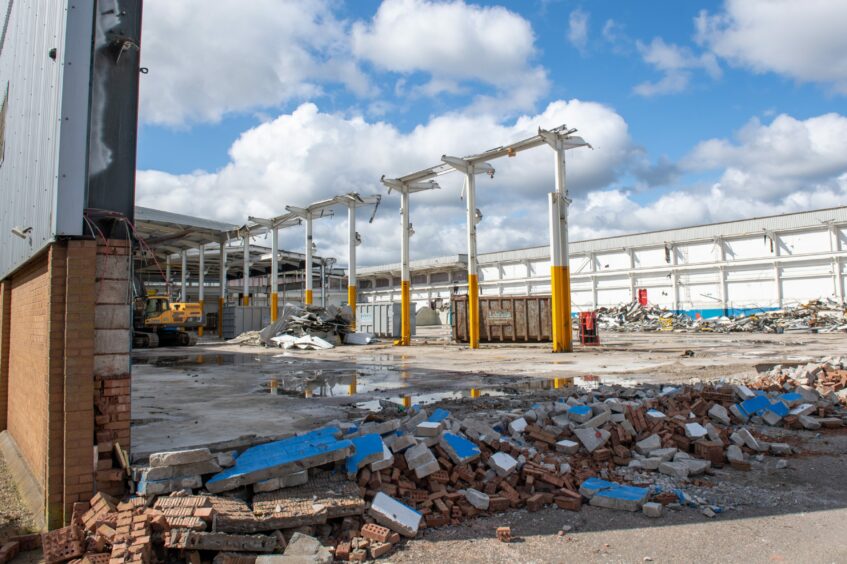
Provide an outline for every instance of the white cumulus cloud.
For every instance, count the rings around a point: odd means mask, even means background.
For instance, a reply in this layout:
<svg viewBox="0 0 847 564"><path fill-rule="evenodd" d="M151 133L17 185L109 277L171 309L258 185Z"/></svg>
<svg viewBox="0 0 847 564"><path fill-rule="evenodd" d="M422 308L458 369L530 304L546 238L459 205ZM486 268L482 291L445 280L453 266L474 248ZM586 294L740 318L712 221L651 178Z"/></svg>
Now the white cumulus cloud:
<svg viewBox="0 0 847 564"><path fill-rule="evenodd" d="M589 14L581 9L576 9L570 13L568 24L568 32L567 36L569 41L573 45L582 53L586 51L588 40L588 30Z"/></svg>
<svg viewBox="0 0 847 564"><path fill-rule="evenodd" d="M703 10L696 20L697 40L730 63L759 72L774 72L802 82L823 83L842 93L847 93L847 3L837 0L727 0L722 10L713 15Z"/></svg>
<svg viewBox="0 0 847 564"><path fill-rule="evenodd" d="M654 67L663 74L662 78L654 82L647 81L634 86L635 93L646 97L658 95L682 92L688 88L693 70L703 70L714 79L721 78L722 72L715 56L711 53L694 54L689 48L667 43L662 38L656 37L648 44L637 41L636 46L644 61Z"/></svg>

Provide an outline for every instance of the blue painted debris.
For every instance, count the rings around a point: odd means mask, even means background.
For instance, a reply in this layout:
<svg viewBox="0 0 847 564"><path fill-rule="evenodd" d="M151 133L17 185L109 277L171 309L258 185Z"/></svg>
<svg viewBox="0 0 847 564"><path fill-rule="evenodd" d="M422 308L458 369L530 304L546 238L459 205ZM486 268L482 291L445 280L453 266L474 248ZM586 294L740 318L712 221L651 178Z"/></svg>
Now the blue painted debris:
<svg viewBox="0 0 847 564"><path fill-rule="evenodd" d="M787 403L791 406L792 404L797 403L803 400L803 396L796 392L790 392L786 393L782 393L778 398Z"/></svg>
<svg viewBox="0 0 847 564"><path fill-rule="evenodd" d="M645 488L623 485L617 483L595 478L589 478L580 485L580 494L589 498L592 506L631 511L638 511L650 496L650 488Z"/></svg>
<svg viewBox="0 0 847 564"><path fill-rule="evenodd" d="M742 401L739 405L743 412L749 416L755 415L759 415L770 406L770 402L766 396L758 395L750 399Z"/></svg>
<svg viewBox="0 0 847 564"><path fill-rule="evenodd" d="M312 467L344 459L353 452L353 443L349 440L338 440L342 432L336 427L326 427L302 435L268 443L249 448L236 459L235 465L219 473L209 480L206 485L210 492L217 493L278 476L293 473Z"/></svg>
<svg viewBox="0 0 847 564"><path fill-rule="evenodd" d="M480 449L472 442L453 433L447 432L442 434L439 442L455 464L465 464L471 462L476 459L481 455Z"/></svg>
<svg viewBox="0 0 847 564"><path fill-rule="evenodd" d="M568 415L588 415L592 414L592 409L588 406L580 405L576 405L578 406L573 406L568 409Z"/></svg>
<svg viewBox="0 0 847 564"><path fill-rule="evenodd" d="M434 423L439 423L445 420L451 414L446 410L441 408L437 408L429 417L426 421Z"/></svg>
<svg viewBox="0 0 847 564"><path fill-rule="evenodd" d="M384 450L384 444L380 435L374 433L351 438L355 450L351 456L347 457L345 465L348 478L353 479L358 471L365 466L382 458Z"/></svg>
<svg viewBox="0 0 847 564"><path fill-rule="evenodd" d="M789 413L789 409L787 405L781 401L772 402L767 409L775 413L781 417L786 417Z"/></svg>

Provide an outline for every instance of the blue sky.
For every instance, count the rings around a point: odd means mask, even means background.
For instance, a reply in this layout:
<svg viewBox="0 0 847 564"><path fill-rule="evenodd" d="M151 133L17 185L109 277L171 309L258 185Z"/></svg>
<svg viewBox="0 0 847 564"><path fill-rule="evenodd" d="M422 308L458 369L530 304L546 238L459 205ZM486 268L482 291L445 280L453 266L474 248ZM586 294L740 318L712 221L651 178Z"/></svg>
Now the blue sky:
<svg viewBox="0 0 847 564"><path fill-rule="evenodd" d="M259 0L250 3L147 0L141 61L151 72L143 77L138 165L139 203L238 222L248 216L281 214L286 203L300 205L344 191L379 192L380 174L400 175L436 163L443 152L471 153L517 140L538 126L555 127L564 118L596 146L593 152L573 156L568 173L574 201L573 239L843 204L847 201L847 66L847 6L825 0L632 3L624 1L451 2L419 0L286 2ZM480 248L494 250L545 243L544 230L526 230L526 220L544 212L544 194L553 178L549 153L513 163L493 163L503 174L479 197L488 219L480 228ZM448 180L441 194L421 199L416 231L426 235L412 251L427 255L461 252L462 206ZM390 199L370 229L365 262L394 262L395 218ZM335 220L321 232L327 251L342 253L344 225ZM300 240L291 233L283 244Z"/></svg>

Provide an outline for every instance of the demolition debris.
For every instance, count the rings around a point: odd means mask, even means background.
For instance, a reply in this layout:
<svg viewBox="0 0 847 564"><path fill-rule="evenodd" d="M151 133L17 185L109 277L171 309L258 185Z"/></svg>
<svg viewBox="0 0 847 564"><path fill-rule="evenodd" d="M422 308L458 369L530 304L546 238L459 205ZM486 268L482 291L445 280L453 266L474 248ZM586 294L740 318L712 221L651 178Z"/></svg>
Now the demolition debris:
<svg viewBox="0 0 847 564"><path fill-rule="evenodd" d="M746 332L779 333L794 331L837 332L847 331L847 321L844 308L837 301L830 299L818 299L802 304L786 308L732 316L723 316L705 319L677 313L655 306L643 305L637 301L615 307L601 307L596 310L598 323L601 329L609 331L628 332L663 331L694 332Z"/></svg>
<svg viewBox="0 0 847 564"><path fill-rule="evenodd" d="M504 400L511 408L475 410L462 419L446 409L404 408L386 401L381 412L235 452L214 453L205 448L153 454L145 467L132 468L130 486L135 495L121 502L101 492L86 505L76 504L71 526L42 535L46 563L70 561L116 564L175 560L226 562L270 562L276 553L300 562L361 561L385 556L424 529L458 524L469 518L521 508L534 513L547 506L579 512L584 504L660 518L670 509L691 508L711 519L733 508L702 489L717 467L745 471L757 468L772 457L772 468L784 468L796 449L786 442L771 442L761 430L768 426L799 430L841 428L847 419L845 358L828 358L819 363L795 367L777 367L757 379L743 383L624 387L601 386L588 392L574 387L556 391L542 401ZM512 539L508 527L491 532L504 543Z"/></svg>

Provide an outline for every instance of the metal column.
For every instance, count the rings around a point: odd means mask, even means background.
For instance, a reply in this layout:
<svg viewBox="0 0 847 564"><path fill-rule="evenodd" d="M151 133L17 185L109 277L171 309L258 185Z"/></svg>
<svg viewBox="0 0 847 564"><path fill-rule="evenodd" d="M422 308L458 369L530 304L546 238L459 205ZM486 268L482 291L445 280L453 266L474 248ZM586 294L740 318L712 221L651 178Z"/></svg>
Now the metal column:
<svg viewBox="0 0 847 564"><path fill-rule="evenodd" d="M555 193L550 195L551 245L551 270L552 320L553 352L572 352L573 348L572 338L570 278L569 272L568 223L567 217L569 202L565 181L565 148L561 139L557 139L555 149Z"/></svg>
<svg viewBox="0 0 847 564"><path fill-rule="evenodd" d="M306 224L305 235L305 286L304 303L310 306L313 302L313 294L312 265L313 255L312 246L313 242L312 227L312 216L310 212L305 219Z"/></svg>
<svg viewBox="0 0 847 564"><path fill-rule="evenodd" d="M351 327L354 331L356 327L357 278L356 280L356 247L357 243L356 230L356 205L353 203L348 205L348 302L353 318Z"/></svg>
<svg viewBox="0 0 847 564"><path fill-rule="evenodd" d="M169 252L166 256L165 284L165 293L169 300L171 297L171 255Z"/></svg>
<svg viewBox="0 0 847 564"><path fill-rule="evenodd" d="M244 307L250 305L249 268L250 263L249 256L250 252L249 245L249 234L245 234L243 238L243 303Z"/></svg>
<svg viewBox="0 0 847 564"><path fill-rule="evenodd" d="M220 288L218 303L218 315L217 326L219 339L223 337L223 311L226 298L226 284L227 278L226 273L227 269L226 264L226 257L227 253L226 248L226 240L219 243L220 267L220 277L219 284Z"/></svg>
<svg viewBox="0 0 847 564"><path fill-rule="evenodd" d="M409 242L411 234L411 227L409 217L409 201L410 199L408 190L401 191L401 237L402 241L401 246L401 336L398 344L406 346L410 344L411 340L410 305L410 282L409 259Z"/></svg>
<svg viewBox="0 0 847 564"><path fill-rule="evenodd" d="M198 300L201 312L201 321L205 322L204 300L205 268L205 246L201 244L199 247L199 255L198 262L199 260L198 277ZM204 328L202 324L198 328L198 336L203 336L204 332Z"/></svg>
<svg viewBox="0 0 847 564"><path fill-rule="evenodd" d="M271 248L272 252L271 265L270 296L270 316L271 322L277 321L278 315L278 228L274 227L272 230L272 237Z"/></svg>
<svg viewBox="0 0 847 564"><path fill-rule="evenodd" d="M474 168L472 164L467 169L465 182L466 190L467 238L468 257L467 262L468 286L468 312L469 334L469 348L474 349L479 348L479 296L477 254L477 231L476 226L477 222L475 200L475 181Z"/></svg>
<svg viewBox="0 0 847 564"><path fill-rule="evenodd" d="M180 302L188 302L187 295L187 256L184 250L181 253L181 293Z"/></svg>

